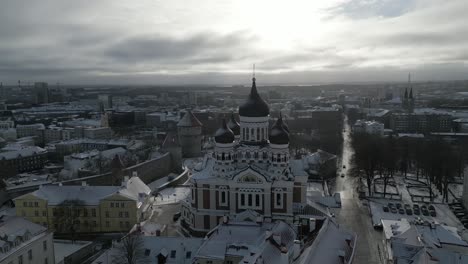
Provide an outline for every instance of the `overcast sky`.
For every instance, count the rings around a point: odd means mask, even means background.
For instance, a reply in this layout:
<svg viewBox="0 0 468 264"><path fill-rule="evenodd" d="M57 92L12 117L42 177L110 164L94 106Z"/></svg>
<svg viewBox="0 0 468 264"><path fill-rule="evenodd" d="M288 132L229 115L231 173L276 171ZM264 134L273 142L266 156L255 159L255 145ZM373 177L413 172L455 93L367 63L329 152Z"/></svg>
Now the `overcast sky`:
<svg viewBox="0 0 468 264"><path fill-rule="evenodd" d="M405 81L410 70L415 80L468 79L468 5L466 0L287 0L283 1L269 0L146 0L130 1L108 0L85 1L71 0L0 0L0 81L7 83L43 81L71 84L79 83L116 84L246 84L250 81L252 64L256 63L258 83L263 84L304 84L330 82Z"/></svg>

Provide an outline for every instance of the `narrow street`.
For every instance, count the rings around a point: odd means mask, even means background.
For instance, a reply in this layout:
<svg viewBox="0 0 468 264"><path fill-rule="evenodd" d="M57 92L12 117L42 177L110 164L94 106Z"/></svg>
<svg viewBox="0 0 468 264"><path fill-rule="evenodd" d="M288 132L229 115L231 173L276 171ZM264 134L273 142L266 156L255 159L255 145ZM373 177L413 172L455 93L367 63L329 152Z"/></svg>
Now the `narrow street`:
<svg viewBox="0 0 468 264"><path fill-rule="evenodd" d="M357 178L353 178L350 173L351 165L351 159L353 152L350 140L350 128L346 117L344 118L343 145L343 149L341 157L341 165L338 161L339 167L336 180L333 186L333 193L339 192L341 196L342 208L336 211L335 217L340 225L357 234L357 247L353 263L361 264L362 263L373 263L377 264L381 263L378 249L382 247L382 231L374 231L369 213L366 200L359 200L357 192ZM343 173L345 177L341 177Z"/></svg>

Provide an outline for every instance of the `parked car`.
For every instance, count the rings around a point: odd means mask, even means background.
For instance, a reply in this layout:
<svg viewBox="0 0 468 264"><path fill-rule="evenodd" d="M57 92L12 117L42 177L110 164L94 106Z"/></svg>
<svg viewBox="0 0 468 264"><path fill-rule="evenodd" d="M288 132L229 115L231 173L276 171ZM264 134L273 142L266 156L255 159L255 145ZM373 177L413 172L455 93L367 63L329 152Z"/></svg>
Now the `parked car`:
<svg viewBox="0 0 468 264"><path fill-rule="evenodd" d="M421 212L424 216L428 216L429 214L429 212L426 206L424 205L422 205L421 208Z"/></svg>
<svg viewBox="0 0 468 264"><path fill-rule="evenodd" d="M400 214L405 214L405 210L403 208L399 208L398 211Z"/></svg>
<svg viewBox="0 0 468 264"><path fill-rule="evenodd" d="M428 208L429 211L433 210L434 211L435 211L435 207L433 205L429 205Z"/></svg>
<svg viewBox="0 0 468 264"><path fill-rule="evenodd" d="M383 211L385 212L389 212L389 207L385 206L383 206Z"/></svg>
<svg viewBox="0 0 468 264"><path fill-rule="evenodd" d="M396 208L398 209L402 208L402 204L400 203L396 203Z"/></svg>
<svg viewBox="0 0 468 264"><path fill-rule="evenodd" d="M420 209L419 205L415 204L413 206L413 211L415 215L420 215Z"/></svg>
<svg viewBox="0 0 468 264"><path fill-rule="evenodd" d="M396 206L392 203L388 203L388 207L390 208L394 208Z"/></svg>
<svg viewBox="0 0 468 264"><path fill-rule="evenodd" d="M394 207L393 207L389 209L391 210L390 211L395 214L396 213L399 211Z"/></svg>

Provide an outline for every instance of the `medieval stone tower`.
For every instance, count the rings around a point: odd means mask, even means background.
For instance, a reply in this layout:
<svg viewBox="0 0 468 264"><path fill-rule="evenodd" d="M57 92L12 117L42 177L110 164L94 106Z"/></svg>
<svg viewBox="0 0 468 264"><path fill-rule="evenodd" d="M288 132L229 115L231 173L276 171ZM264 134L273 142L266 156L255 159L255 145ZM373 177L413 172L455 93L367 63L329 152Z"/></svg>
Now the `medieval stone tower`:
<svg viewBox="0 0 468 264"><path fill-rule="evenodd" d="M201 145L202 123L197 119L193 113L189 109L184 115L177 125L178 135L179 139L179 143L182 148L182 154L184 158L197 157L201 155Z"/></svg>

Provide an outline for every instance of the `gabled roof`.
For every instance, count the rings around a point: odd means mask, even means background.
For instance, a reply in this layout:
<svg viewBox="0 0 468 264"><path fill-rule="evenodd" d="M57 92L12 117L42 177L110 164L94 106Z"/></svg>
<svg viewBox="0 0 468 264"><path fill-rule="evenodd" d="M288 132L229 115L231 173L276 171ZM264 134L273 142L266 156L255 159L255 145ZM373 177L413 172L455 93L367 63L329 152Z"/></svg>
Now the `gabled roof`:
<svg viewBox="0 0 468 264"><path fill-rule="evenodd" d="M189 109L184 115L177 125L179 127L201 127L202 125L202 124Z"/></svg>

